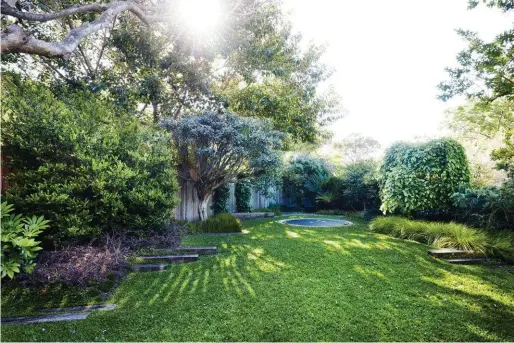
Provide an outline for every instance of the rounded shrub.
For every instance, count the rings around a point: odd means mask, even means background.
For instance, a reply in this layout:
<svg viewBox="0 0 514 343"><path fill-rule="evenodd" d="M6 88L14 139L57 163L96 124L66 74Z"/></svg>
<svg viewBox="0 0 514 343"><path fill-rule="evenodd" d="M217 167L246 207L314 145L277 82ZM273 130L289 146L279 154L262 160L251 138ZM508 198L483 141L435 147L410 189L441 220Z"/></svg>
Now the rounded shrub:
<svg viewBox="0 0 514 343"><path fill-rule="evenodd" d="M451 196L459 187L469 184L470 174L467 160L464 149L460 143L450 139L438 139L421 144L395 143L387 151L379 171L380 196L382 201L381 210L385 213L398 213L410 215L417 211L435 210L442 211L449 209L452 205Z"/></svg>

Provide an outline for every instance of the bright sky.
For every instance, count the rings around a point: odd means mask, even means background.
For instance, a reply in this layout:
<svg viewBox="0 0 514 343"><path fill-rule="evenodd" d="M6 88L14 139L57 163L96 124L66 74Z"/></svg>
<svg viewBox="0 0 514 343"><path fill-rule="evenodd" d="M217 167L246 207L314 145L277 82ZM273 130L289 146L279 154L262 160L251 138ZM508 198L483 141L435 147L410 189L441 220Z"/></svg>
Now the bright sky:
<svg viewBox="0 0 514 343"><path fill-rule="evenodd" d="M445 67L455 64L456 54L467 46L453 30L457 28L468 29L479 32L481 38L488 40L513 25L512 15L482 6L473 10L467 10L467 0L343 0L339 1L329 0L285 0L284 4L291 12L291 17L295 30L302 32L305 39L328 44L326 63L336 68L336 72L331 81L341 96L343 104L348 112L346 117L332 126L336 141L355 131L377 139L384 148L396 140L410 140L417 136L435 136L439 134L445 110L460 103L462 99L446 103L437 99L437 84L446 78Z"/></svg>

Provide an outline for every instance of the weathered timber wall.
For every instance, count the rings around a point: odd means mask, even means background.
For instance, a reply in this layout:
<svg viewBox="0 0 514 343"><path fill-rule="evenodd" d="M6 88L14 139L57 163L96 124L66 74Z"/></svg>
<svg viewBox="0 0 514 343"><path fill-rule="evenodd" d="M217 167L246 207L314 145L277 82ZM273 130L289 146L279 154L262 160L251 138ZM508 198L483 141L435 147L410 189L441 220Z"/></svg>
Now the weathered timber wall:
<svg viewBox="0 0 514 343"><path fill-rule="evenodd" d="M194 221L199 219L197 208L198 208L199 201L194 188L190 183L179 180L180 189L177 194L177 195L180 200L179 204L174 211L174 218L181 220ZM264 196L259 192L254 190L251 197L251 209L262 208L266 208L270 205L275 204L281 204L282 198L281 192L277 191L271 199ZM235 184L229 184L230 196L227 202L229 212L234 213L236 212ZM211 196L208 202L208 216L214 214L211 208L213 200Z"/></svg>

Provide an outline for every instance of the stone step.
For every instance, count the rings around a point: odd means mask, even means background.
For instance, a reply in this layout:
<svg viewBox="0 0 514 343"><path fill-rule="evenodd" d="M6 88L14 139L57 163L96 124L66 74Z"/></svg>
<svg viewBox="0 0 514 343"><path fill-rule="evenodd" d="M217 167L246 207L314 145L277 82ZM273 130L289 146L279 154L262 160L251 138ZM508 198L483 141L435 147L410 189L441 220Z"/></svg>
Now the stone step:
<svg viewBox="0 0 514 343"><path fill-rule="evenodd" d="M432 250L428 250L428 254L434 257L439 258L453 257L462 256L473 254L473 251L469 251L454 249L430 249Z"/></svg>
<svg viewBox="0 0 514 343"><path fill-rule="evenodd" d="M446 259L446 261L447 261L454 264L481 264L495 262L499 262L502 260L498 258L486 258L482 257L484 258L456 258Z"/></svg>
<svg viewBox="0 0 514 343"><path fill-rule="evenodd" d="M143 256L139 256L138 258L146 261L147 260L166 260L172 263L188 263L197 261L199 256L198 254L189 254L187 255L163 255Z"/></svg>
<svg viewBox="0 0 514 343"><path fill-rule="evenodd" d="M78 306L59 308L46 308L36 309L36 312L69 312L90 311L95 311L112 310L116 308L116 304L101 304L97 305L79 306Z"/></svg>
<svg viewBox="0 0 514 343"><path fill-rule="evenodd" d="M22 324L37 323L52 322L63 321L82 320L87 318L92 312L81 312L79 313L71 313L51 315L37 316L16 317L6 318L1 318L0 322L3 324Z"/></svg>
<svg viewBox="0 0 514 343"><path fill-rule="evenodd" d="M167 269L169 265L167 264L132 264L132 269L136 272L158 271L162 271Z"/></svg>
<svg viewBox="0 0 514 343"><path fill-rule="evenodd" d="M216 254L217 250L217 246L202 246L200 247L185 247L171 248L157 249L153 249L154 252L175 253L173 252L184 253L189 253L201 255L212 255Z"/></svg>

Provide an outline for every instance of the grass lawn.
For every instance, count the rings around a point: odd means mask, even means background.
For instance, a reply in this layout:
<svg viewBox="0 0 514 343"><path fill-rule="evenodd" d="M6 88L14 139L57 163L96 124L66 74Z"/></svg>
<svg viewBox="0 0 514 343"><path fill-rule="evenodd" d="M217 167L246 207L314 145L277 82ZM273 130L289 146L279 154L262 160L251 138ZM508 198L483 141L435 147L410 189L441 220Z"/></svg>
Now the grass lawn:
<svg viewBox="0 0 514 343"><path fill-rule="evenodd" d="M187 238L182 245L217 245L220 252L214 256L202 256L198 263L173 266L165 272L133 273L121 282L108 302L118 304L117 310L93 313L85 321L20 325L2 325L2 341L442 341L514 341L514 274L478 266L457 266L427 256L427 246L370 233L366 222L354 219L355 226L313 229L287 226L275 222L276 217L245 222L246 234L226 236L197 236ZM22 297L18 300L2 295L2 305L12 313L13 306L29 302ZM21 305L18 313L29 310Z"/></svg>

